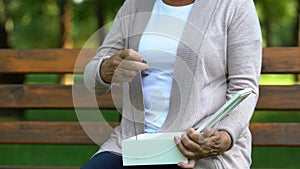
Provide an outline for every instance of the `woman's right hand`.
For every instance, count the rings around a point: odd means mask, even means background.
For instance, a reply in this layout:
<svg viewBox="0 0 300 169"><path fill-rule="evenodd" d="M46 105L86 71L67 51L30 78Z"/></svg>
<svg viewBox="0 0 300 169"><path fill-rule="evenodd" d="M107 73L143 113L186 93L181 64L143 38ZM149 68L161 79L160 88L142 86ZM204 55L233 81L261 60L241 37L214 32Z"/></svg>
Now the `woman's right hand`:
<svg viewBox="0 0 300 169"><path fill-rule="evenodd" d="M136 75L139 71L146 70L149 68L148 65L142 62L143 60L140 54L141 53L139 53L132 49L127 49L118 52L114 55L109 58L104 60L101 65L100 68L100 74L103 81L107 83L111 83L112 81L116 83L128 82L132 80Z"/></svg>
<svg viewBox="0 0 300 169"><path fill-rule="evenodd" d="M229 149L232 143L232 140L230 135L227 131L223 130L218 130L214 128L206 128L201 132L199 132L191 128L179 138L178 136L174 137L176 145L183 155L189 159L189 162L186 164L181 162L177 164L182 168L189 169L196 167L196 160L210 156L216 156L223 153Z"/></svg>

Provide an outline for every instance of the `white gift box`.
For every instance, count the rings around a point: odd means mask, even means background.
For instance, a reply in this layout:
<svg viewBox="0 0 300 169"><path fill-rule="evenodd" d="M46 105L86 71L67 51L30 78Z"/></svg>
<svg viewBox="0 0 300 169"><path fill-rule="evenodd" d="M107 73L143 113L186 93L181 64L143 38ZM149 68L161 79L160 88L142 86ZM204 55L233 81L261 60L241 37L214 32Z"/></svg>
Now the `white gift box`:
<svg viewBox="0 0 300 169"><path fill-rule="evenodd" d="M169 133L141 134L122 141L122 152L123 164L124 166L143 165L151 165L174 164L178 164L176 163L181 162L188 163L188 158L184 157L177 147L174 140L174 136L181 136L183 132L171 132ZM227 102L216 112L207 119L196 131L200 132L206 127L212 127L227 115L248 96L252 93L252 89L245 89L240 91L235 95Z"/></svg>
<svg viewBox="0 0 300 169"><path fill-rule="evenodd" d="M187 163L187 158L183 156L177 147L174 141L174 136L181 136L182 132L173 132L169 133L165 133L145 134L141 134L122 141L122 148L123 164L124 166L135 165L150 165L171 164L176 164L179 162L183 162Z"/></svg>

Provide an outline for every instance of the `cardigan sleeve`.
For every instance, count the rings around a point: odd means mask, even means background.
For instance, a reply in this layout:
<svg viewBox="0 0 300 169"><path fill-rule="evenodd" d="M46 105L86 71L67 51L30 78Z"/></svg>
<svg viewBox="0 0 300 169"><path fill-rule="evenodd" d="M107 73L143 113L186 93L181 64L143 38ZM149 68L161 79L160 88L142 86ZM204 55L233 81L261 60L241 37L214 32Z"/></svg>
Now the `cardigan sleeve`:
<svg viewBox="0 0 300 169"><path fill-rule="evenodd" d="M124 49L125 47L125 40L126 38L122 24L126 14L129 10L131 1L125 1L125 2L119 10L108 33L105 38L102 45L98 48L96 56L93 58L91 60L86 66L84 72L84 83L85 85L91 92L99 94L104 94L110 91L110 89L111 85L104 82L101 78L99 71L101 64L102 63L104 59L108 58L113 55L117 52Z"/></svg>
<svg viewBox="0 0 300 169"><path fill-rule="evenodd" d="M226 94L227 100L228 100L240 90L247 88L251 88L253 91L251 95L247 98L219 123L217 127L219 129L228 131L232 138L234 144L243 131L249 126L249 123L252 116L258 99L259 91L259 80L261 68L262 56L262 42L261 31L258 18L253 1L251 0L240 0L245 3L237 4L234 12L234 16L228 29L227 50L227 59L228 81L228 86Z"/></svg>

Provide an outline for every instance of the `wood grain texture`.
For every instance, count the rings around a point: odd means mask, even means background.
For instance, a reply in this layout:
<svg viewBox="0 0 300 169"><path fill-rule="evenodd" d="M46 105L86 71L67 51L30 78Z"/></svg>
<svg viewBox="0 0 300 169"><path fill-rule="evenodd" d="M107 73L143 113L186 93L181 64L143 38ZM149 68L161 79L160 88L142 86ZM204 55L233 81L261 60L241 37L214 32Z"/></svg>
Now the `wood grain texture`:
<svg viewBox="0 0 300 169"><path fill-rule="evenodd" d="M89 61L95 54L97 50L91 49L83 49L85 50L77 49L17 49L19 50L13 49L0 49L0 73L64 73L83 72L85 66Z"/></svg>
<svg viewBox="0 0 300 169"><path fill-rule="evenodd" d="M98 108L98 106L104 109L110 109L115 108L110 94L99 96L95 96L90 92L82 85L77 86L55 85L0 85L0 108L36 108L60 108L64 109L67 108L71 109L75 107L78 108ZM76 94L73 95L72 90L72 86Z"/></svg>
<svg viewBox="0 0 300 169"><path fill-rule="evenodd" d="M81 125L77 122L0 122L0 143L5 144L95 144L94 141L100 146L104 141L108 139L113 127L117 126L119 124L116 122L109 123L101 122L86 122ZM253 146L300 146L300 135L294 133L300 133L300 123L252 123L250 126L253 136ZM88 135L84 132L83 128L87 131Z"/></svg>
<svg viewBox="0 0 300 169"><path fill-rule="evenodd" d="M102 109L114 109L115 105L110 94L99 96L95 96L90 92L82 85L67 86L63 85L0 85L0 108L46 108L69 108L71 109L75 107L78 108L98 108L98 106ZM260 97L257 106L257 110L300 110L300 85L295 85L293 86L260 86ZM114 99L118 97L117 95L114 95ZM74 91L72 92L72 86ZM115 102L117 104L116 99Z"/></svg>
<svg viewBox="0 0 300 169"><path fill-rule="evenodd" d="M253 137L253 145L256 146L300 146L300 134L299 136L300 130L300 123L254 123L250 125L250 127Z"/></svg>
<svg viewBox="0 0 300 169"><path fill-rule="evenodd" d="M293 85L289 86L260 86L260 94L258 102L256 108L256 110L300 110L300 85Z"/></svg>
<svg viewBox="0 0 300 169"><path fill-rule="evenodd" d="M75 72L79 73L83 72L85 66L91 58L95 55L96 51L95 49L29 49L2 49L0 52L0 73L71 73ZM279 47L275 48L263 48L263 60L262 73L300 73L300 47Z"/></svg>
<svg viewBox="0 0 300 169"><path fill-rule="evenodd" d="M91 122L84 122L80 124L79 122L1 122L0 125L0 143L9 144L95 144L94 142L100 145L104 143L109 137L113 129L119 123ZM85 130L88 131L88 137L85 131ZM93 140L89 139L93 137Z"/></svg>
<svg viewBox="0 0 300 169"><path fill-rule="evenodd" d="M262 69L262 73L300 73L300 48L298 47L278 47L274 48L264 48L263 51Z"/></svg>

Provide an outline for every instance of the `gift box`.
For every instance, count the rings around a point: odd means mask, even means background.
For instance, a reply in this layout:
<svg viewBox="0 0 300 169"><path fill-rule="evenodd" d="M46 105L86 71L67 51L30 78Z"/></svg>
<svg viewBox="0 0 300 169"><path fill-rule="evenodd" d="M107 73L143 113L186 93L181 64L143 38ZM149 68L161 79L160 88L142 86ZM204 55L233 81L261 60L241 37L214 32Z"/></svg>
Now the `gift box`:
<svg viewBox="0 0 300 169"><path fill-rule="evenodd" d="M177 164L178 162L182 162L186 163L188 162L187 158L183 156L181 152L178 149L174 141L174 136L181 136L182 132L172 132L170 133L165 133L145 134L141 134L127 139L122 141L122 148L123 164L124 166L143 165L152 165L173 164Z"/></svg>

